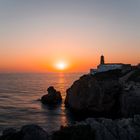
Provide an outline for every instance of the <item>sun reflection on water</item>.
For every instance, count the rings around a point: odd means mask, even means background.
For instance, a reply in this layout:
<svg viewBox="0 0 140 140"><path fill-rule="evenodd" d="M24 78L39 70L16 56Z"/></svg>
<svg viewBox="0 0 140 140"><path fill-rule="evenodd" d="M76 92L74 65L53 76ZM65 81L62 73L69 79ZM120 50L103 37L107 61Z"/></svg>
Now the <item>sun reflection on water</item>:
<svg viewBox="0 0 140 140"><path fill-rule="evenodd" d="M64 101L66 93L66 89L73 83L73 81L77 79L82 74L74 74L59 73L55 74L10 74L0 75L0 107L0 131L8 127L13 127L18 128L26 124L34 123L39 125L41 126L48 131L54 130L59 128L61 125L65 125L71 121L71 117L68 113L67 109L65 108ZM63 100L62 104L56 107L57 108L52 108L41 104L41 102L37 99L41 98L42 95L46 94L46 89L50 86L54 86L57 90L61 92Z"/></svg>

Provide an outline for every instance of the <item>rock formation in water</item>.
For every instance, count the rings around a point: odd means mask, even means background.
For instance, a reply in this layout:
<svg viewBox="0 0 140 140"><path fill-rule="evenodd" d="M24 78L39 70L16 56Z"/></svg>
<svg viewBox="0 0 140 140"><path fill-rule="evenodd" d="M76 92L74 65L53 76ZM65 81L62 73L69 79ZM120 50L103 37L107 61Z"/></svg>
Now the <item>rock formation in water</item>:
<svg viewBox="0 0 140 140"><path fill-rule="evenodd" d="M75 81L71 87L67 90L67 93L65 101L65 105L70 108L73 112L78 113L89 115L89 114L94 116L103 117L120 117L124 116L127 117L132 116L135 114L140 114L140 69L136 69L128 72L122 75L121 71L117 70L110 71L101 73L98 73L94 75L86 75L82 76L79 80Z"/></svg>
<svg viewBox="0 0 140 140"><path fill-rule="evenodd" d="M62 97L60 92L55 90L53 86L51 86L47 89L48 93L48 94L42 96L41 101L43 104L47 104L54 105L60 103L62 101Z"/></svg>
<svg viewBox="0 0 140 140"><path fill-rule="evenodd" d="M89 118L84 121L76 123L76 124L63 127L62 125L59 131L52 132L49 134L41 128L38 126L34 125L30 125L24 126L18 131L11 129L4 131L2 137L1 135L0 140L139 140L140 138L140 116L138 115L136 115L132 118L116 120L107 119L103 118L97 119L93 118Z"/></svg>

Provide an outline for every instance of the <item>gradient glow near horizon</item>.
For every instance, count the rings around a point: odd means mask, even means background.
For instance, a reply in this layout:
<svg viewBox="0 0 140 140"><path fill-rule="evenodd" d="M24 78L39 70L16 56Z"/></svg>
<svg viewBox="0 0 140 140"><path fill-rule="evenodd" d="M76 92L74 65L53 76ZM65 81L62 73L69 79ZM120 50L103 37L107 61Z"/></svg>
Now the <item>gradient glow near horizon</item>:
<svg viewBox="0 0 140 140"><path fill-rule="evenodd" d="M0 0L0 72L51 72L60 71L55 66L59 61L65 62L67 66L65 69L66 72L70 72L87 71L91 68L95 67L99 62L99 58L101 54L104 54L107 62L118 62L136 64L140 62L140 0L23 0Z"/></svg>

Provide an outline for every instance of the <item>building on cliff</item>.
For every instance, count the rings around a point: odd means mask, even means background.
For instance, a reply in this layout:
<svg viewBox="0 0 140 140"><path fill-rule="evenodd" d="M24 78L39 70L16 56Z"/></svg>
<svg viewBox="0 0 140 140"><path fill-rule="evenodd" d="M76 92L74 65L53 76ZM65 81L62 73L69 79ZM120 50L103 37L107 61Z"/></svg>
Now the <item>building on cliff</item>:
<svg viewBox="0 0 140 140"><path fill-rule="evenodd" d="M117 70L118 69L123 71L124 72L130 70L131 70L131 64L116 63L105 63L105 62L103 54L100 59L100 63L97 67L97 69L90 69L90 74L101 73L99 72L104 72L112 70Z"/></svg>

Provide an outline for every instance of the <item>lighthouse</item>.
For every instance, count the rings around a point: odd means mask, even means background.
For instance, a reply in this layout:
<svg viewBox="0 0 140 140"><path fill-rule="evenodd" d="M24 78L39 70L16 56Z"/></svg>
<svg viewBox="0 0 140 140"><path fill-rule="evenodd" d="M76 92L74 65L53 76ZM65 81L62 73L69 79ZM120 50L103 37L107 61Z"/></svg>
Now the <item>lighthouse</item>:
<svg viewBox="0 0 140 140"><path fill-rule="evenodd" d="M90 74L94 74L93 75L96 73L104 72L112 70L117 70L117 69L125 71L130 70L131 70L131 64L116 63L105 63L104 57L102 54L100 58L100 63L97 67L97 69L90 69Z"/></svg>
<svg viewBox="0 0 140 140"><path fill-rule="evenodd" d="M101 55L100 60L100 65L101 65L105 64L104 57L105 56Z"/></svg>

